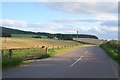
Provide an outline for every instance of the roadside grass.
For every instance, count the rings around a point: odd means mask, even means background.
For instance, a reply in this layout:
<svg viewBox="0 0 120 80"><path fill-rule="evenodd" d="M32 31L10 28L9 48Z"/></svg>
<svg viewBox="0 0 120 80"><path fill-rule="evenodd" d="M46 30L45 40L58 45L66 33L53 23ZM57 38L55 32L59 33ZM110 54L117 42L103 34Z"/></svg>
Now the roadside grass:
<svg viewBox="0 0 120 80"><path fill-rule="evenodd" d="M21 50L23 49L19 50L12 50L12 57L14 58L19 57L20 58L24 58L29 56L33 56L37 54L41 54L40 55L46 52L45 51L45 50L41 48L33 48L29 49L25 49ZM3 50L5 52L2 53L2 57L3 56L7 57L9 53L9 50Z"/></svg>
<svg viewBox="0 0 120 80"><path fill-rule="evenodd" d="M100 45L106 52L108 55L120 64L120 57L119 53L120 49L120 45L117 43L120 41L112 40L107 42L106 42Z"/></svg>
<svg viewBox="0 0 120 80"><path fill-rule="evenodd" d="M16 66L22 63L23 60L20 58L2 58L2 68L5 69L15 66Z"/></svg>
<svg viewBox="0 0 120 80"><path fill-rule="evenodd" d="M24 49L23 52L19 51L16 51L15 49L14 54L12 57L13 58L4 58L3 56L2 63L2 68L5 69L16 66L22 64L26 63L26 59L24 62L23 57L25 56L29 56L31 53L31 55L35 55L36 54L40 56L36 58L32 58L32 57L29 59L28 60L42 59L55 56L56 55L57 55L71 51L78 48L82 47L84 44L82 44L80 45L71 47L57 48L50 48L49 47L48 52L49 53L45 54L45 51L41 49L40 51L40 49L36 49L37 53L36 52L35 54L33 50L29 50L29 54L27 50L25 51ZM28 62L29 64L29 61Z"/></svg>
<svg viewBox="0 0 120 80"><path fill-rule="evenodd" d="M19 65L24 61L24 59L28 60L32 59L36 59L33 57L37 56L38 59L41 59L49 57L49 55L43 53L45 53L45 50L41 48L36 48L38 49L32 48L34 49L28 49L18 50L14 50L12 51L12 55L10 59L8 56L9 53L8 50L4 50L4 53L1 55L3 56L2 59L2 67L3 69L7 69L7 68Z"/></svg>
<svg viewBox="0 0 120 80"><path fill-rule="evenodd" d="M71 47L63 48L50 49L49 50L50 57L56 56L62 54L66 53L78 48L82 47L83 45L82 44L80 45Z"/></svg>

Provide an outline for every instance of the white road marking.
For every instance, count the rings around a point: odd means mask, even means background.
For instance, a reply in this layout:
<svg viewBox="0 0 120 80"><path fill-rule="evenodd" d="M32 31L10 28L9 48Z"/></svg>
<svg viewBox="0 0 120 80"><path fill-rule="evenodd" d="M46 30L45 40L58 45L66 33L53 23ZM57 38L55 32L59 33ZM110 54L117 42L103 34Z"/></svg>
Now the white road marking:
<svg viewBox="0 0 120 80"><path fill-rule="evenodd" d="M77 63L83 56L81 56L81 57L77 59L74 63L69 66L70 67L71 67Z"/></svg>
<svg viewBox="0 0 120 80"><path fill-rule="evenodd" d="M81 56L81 57L77 59L74 63L69 66L70 67L71 67L77 63L79 61L80 61L83 56ZM88 50L84 53L87 54Z"/></svg>
<svg viewBox="0 0 120 80"><path fill-rule="evenodd" d="M88 50L84 53L87 54Z"/></svg>

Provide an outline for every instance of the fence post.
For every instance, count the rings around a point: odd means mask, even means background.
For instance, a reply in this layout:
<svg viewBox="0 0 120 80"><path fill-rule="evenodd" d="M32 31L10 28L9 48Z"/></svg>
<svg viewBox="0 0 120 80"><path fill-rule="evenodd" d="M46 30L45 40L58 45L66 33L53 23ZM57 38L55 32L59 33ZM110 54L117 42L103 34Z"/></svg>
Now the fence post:
<svg viewBox="0 0 120 80"><path fill-rule="evenodd" d="M35 54L35 47L33 47L34 51Z"/></svg>
<svg viewBox="0 0 120 80"><path fill-rule="evenodd" d="M45 48L45 52L47 55L48 51L48 47Z"/></svg>
<svg viewBox="0 0 120 80"><path fill-rule="evenodd" d="M28 49L28 55L30 52L28 47Z"/></svg>
<svg viewBox="0 0 120 80"><path fill-rule="evenodd" d="M20 53L22 54L22 49L20 49Z"/></svg>
<svg viewBox="0 0 120 80"><path fill-rule="evenodd" d="M4 52L5 51L1 50L2 55L1 56L3 57Z"/></svg>
<svg viewBox="0 0 120 80"><path fill-rule="evenodd" d="M9 58L13 57L12 56L12 49L9 49Z"/></svg>

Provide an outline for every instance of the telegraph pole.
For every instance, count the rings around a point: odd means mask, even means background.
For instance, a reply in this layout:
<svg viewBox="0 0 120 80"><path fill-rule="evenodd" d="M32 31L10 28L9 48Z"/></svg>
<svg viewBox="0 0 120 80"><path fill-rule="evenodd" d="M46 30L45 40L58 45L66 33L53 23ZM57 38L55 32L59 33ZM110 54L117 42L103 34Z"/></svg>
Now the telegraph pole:
<svg viewBox="0 0 120 80"><path fill-rule="evenodd" d="M78 37L78 30L77 32L77 39Z"/></svg>

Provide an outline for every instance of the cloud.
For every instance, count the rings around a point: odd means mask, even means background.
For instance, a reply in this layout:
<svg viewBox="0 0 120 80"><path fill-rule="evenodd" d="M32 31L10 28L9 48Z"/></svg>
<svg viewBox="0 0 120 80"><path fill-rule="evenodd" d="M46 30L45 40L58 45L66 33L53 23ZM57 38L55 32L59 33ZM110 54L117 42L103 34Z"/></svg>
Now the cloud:
<svg viewBox="0 0 120 80"><path fill-rule="evenodd" d="M50 31L48 32L57 33L62 33L63 31L64 29L65 31L65 28L63 24L51 22L52 23L48 23L44 24L43 23L44 29L48 29Z"/></svg>
<svg viewBox="0 0 120 80"><path fill-rule="evenodd" d="M0 23L0 25L3 26L10 26L21 27L25 27L29 24L25 21L15 20L6 19L2 20L1 18Z"/></svg>
<svg viewBox="0 0 120 80"><path fill-rule="evenodd" d="M75 23L84 22L88 22L90 23L93 22L91 23L96 22L101 22L105 20L94 18L69 18L67 19L61 19L53 20L53 22L58 23Z"/></svg>
<svg viewBox="0 0 120 80"><path fill-rule="evenodd" d="M99 37L103 36L105 38L103 35L105 35L107 39L107 35L110 35L116 37L116 35L118 32L118 27L116 26L86 26L88 25L82 26L77 26L70 24L72 25L67 25L67 22L66 23L66 24L65 24L61 22L62 23L54 22L55 21L51 22L47 22L43 24L44 23L29 23L25 21L15 20L10 20L6 19L8 20L4 19L6 20L2 20L2 25L1 24L0 22L0 26L4 26L11 28L13 28L22 29L27 31L42 32L57 33L63 33L76 34L76 31L79 30L79 33L82 34L88 34L97 35ZM86 20L80 19L81 20L86 21L84 22L88 21L89 23L89 19L84 19ZM100 21L97 19L94 20L98 22ZM64 20L68 21L66 19Z"/></svg>
<svg viewBox="0 0 120 80"><path fill-rule="evenodd" d="M93 19L81 18L77 19L76 18L74 19L64 19L56 20L49 22L43 23L45 24L39 23L29 23L25 21L15 20L8 19L0 20L0 26L15 27L22 28L20 27L30 28L35 30L39 32L40 31L44 31L48 30L50 33L50 31L53 32L59 32L72 31L72 32L77 30L81 30L83 32L87 32L91 31L92 32L96 32L100 33L103 31L101 30L108 31L118 31L118 27L113 27L116 26L117 26L117 20L104 21L103 19L103 23L102 20L94 18L96 19ZM75 26L71 24L75 23L77 22L101 22L101 25L104 25L102 26L92 26L94 27L88 26Z"/></svg>
<svg viewBox="0 0 120 80"><path fill-rule="evenodd" d="M107 30L118 32L118 27L108 27L109 29Z"/></svg>
<svg viewBox="0 0 120 80"><path fill-rule="evenodd" d="M118 26L118 20L107 20L109 21L102 22L101 25L104 26Z"/></svg>
<svg viewBox="0 0 120 80"><path fill-rule="evenodd" d="M103 35L109 33L117 33L118 31L118 27L114 27L102 26L79 26L69 25L65 25L61 23L50 22L52 23L48 22L50 23L41 24L37 26L33 26L35 25L31 26L33 30L40 32L40 31L44 32L55 33L70 33L71 34L76 33L76 32L78 29L80 33L83 34L99 34Z"/></svg>
<svg viewBox="0 0 120 80"><path fill-rule="evenodd" d="M117 14L118 7L118 3L116 2L99 2L95 1L97 2L53 2L45 3L46 6L48 6L48 8L53 9L58 11L69 12L67 13L78 14L86 14L90 15L91 13L91 15L96 14L96 15L111 14Z"/></svg>
<svg viewBox="0 0 120 80"><path fill-rule="evenodd" d="M118 0L90 0L92 1L86 0L2 0L2 2L118 2Z"/></svg>

